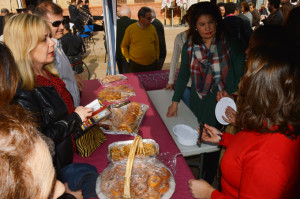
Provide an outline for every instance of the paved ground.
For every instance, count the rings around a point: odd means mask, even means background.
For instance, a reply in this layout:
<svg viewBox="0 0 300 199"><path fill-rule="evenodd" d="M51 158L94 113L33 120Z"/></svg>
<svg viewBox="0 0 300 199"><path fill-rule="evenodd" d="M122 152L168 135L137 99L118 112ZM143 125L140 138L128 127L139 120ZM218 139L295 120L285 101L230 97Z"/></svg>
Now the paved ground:
<svg viewBox="0 0 300 199"><path fill-rule="evenodd" d="M105 32L101 31L99 32L95 32L94 36L95 44L90 43L87 47L87 52L84 58L85 63L87 64L92 74L92 75L91 79L100 78L105 76L106 75L107 65L107 57L105 57L106 50L105 52L105 50L103 36L104 38L104 33ZM167 56L164 65L163 69L169 69L171 59L173 51L174 41L177 34L187 29L187 27L165 27L165 33L167 49Z"/></svg>

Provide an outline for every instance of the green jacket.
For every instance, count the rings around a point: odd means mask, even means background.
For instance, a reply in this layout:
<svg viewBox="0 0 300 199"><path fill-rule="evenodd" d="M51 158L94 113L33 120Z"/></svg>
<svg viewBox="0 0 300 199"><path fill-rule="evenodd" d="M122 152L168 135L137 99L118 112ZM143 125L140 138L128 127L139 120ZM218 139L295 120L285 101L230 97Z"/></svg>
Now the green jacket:
<svg viewBox="0 0 300 199"><path fill-rule="evenodd" d="M190 99L191 106L190 108L197 118L199 122L203 122L216 127L218 123L215 116L216 96L218 88L213 88L214 92L208 94L202 99L200 99L196 91L195 86L192 80L191 91L191 101ZM230 94L237 91L239 82L242 76L244 71L245 55L239 46L236 41L232 40L230 44L231 51L229 67L228 74L226 78L226 83L225 90ZM191 74L189 65L188 64L187 47L187 43L185 43L182 50L181 63L179 74L176 82L175 91L172 100L173 101L179 102L182 97L184 91L188 82L189 78Z"/></svg>

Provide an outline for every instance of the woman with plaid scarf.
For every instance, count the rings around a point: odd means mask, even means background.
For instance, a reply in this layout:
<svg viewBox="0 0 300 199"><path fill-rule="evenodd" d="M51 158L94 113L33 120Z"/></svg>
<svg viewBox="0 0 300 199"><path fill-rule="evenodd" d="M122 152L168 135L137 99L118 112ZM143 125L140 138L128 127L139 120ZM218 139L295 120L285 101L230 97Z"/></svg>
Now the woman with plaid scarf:
<svg viewBox="0 0 300 199"><path fill-rule="evenodd" d="M230 94L237 90L240 79L243 74L244 68L245 55L235 40L230 38L225 30L220 12L217 6L209 2L201 2L196 5L191 14L189 22L189 33L187 36L187 43L183 46L180 69L172 101L167 114L168 117L173 117L177 115L178 105L186 86L190 76L192 80L190 107L197 118L199 122L203 122L215 127L219 127L214 111L217 102L216 97L218 91L226 90ZM211 159L216 160L215 164L207 166L212 171L206 171L205 175L208 181L212 180L217 166L218 154ZM207 165L204 165L204 170L206 170Z"/></svg>

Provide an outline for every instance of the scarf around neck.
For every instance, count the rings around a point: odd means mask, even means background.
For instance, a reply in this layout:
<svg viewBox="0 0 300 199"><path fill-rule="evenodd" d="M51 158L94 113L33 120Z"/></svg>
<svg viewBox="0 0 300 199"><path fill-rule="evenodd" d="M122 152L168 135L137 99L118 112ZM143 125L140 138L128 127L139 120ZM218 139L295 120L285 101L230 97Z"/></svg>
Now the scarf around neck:
<svg viewBox="0 0 300 199"><path fill-rule="evenodd" d="M229 43L225 39L223 35L222 35L220 40L217 42L215 36L213 39L209 49L206 48L205 44L200 44L200 45L192 43L191 39L188 40L188 48L187 50L189 67L190 67L192 81L194 82L196 90L198 95L201 99L205 97L208 93L212 93L214 88L218 88L220 91L224 89L226 84L226 79L228 72L229 66L230 52L230 47Z"/></svg>

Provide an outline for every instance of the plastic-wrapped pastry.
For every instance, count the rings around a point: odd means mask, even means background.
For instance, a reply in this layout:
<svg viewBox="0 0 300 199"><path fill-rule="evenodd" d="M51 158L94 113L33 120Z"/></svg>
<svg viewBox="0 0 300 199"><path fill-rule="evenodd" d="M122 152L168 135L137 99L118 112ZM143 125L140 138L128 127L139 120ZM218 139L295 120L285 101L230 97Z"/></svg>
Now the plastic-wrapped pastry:
<svg viewBox="0 0 300 199"><path fill-rule="evenodd" d="M136 118L140 115L141 111L141 105L139 103L133 102L129 104L128 108L125 113L123 118L123 122L118 126L118 130L123 131L129 131L127 132L131 133L134 127L134 122L135 124Z"/></svg>

